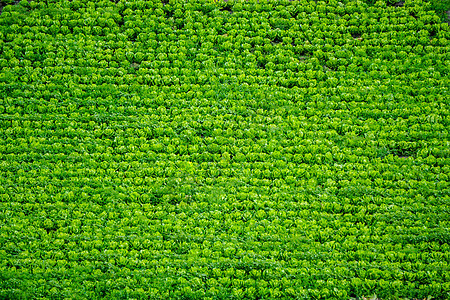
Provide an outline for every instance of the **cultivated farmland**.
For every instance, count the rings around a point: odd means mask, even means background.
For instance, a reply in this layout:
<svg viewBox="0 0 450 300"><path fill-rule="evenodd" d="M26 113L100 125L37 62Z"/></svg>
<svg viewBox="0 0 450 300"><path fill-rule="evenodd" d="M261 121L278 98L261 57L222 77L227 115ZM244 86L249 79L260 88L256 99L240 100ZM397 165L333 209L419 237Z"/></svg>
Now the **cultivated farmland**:
<svg viewBox="0 0 450 300"><path fill-rule="evenodd" d="M351 299L369 297L384 299L450 299L450 167L449 112L450 28L426 1L417 0L402 1L257 1L155 0L145 1L26 0L3 7L0 17L0 299Z"/></svg>

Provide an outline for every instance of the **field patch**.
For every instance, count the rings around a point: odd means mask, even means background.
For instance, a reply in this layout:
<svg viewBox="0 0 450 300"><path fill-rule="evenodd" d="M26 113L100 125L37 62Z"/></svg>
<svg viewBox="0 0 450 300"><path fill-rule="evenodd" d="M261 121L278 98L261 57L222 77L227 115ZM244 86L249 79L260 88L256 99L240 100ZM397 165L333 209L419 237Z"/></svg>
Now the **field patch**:
<svg viewBox="0 0 450 300"><path fill-rule="evenodd" d="M0 16L0 299L426 299L450 298L449 97L450 30L439 9L425 1L215 1L116 1L55 0L22 2L3 6Z"/></svg>

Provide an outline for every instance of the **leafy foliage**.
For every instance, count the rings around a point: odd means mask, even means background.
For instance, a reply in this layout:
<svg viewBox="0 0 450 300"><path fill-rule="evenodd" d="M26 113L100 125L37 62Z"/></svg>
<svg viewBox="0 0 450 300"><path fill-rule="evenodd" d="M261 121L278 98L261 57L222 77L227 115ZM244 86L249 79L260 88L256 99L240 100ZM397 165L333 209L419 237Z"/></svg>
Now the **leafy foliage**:
<svg viewBox="0 0 450 300"><path fill-rule="evenodd" d="M448 298L450 288L449 173L450 163L449 124L449 28L425 1L411 0L400 6L379 0L372 5L363 1L234 1L174 0L164 1L55 0L23 2L3 8L0 19L0 298L95 299L99 298L164 299L346 299L376 294L379 298Z"/></svg>

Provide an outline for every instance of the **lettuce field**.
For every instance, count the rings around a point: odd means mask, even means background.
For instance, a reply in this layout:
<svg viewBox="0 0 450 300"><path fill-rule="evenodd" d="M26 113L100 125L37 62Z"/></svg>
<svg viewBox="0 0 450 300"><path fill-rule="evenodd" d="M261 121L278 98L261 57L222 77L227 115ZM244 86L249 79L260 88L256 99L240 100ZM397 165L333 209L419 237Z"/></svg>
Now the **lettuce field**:
<svg viewBox="0 0 450 300"><path fill-rule="evenodd" d="M65 0L21 1L2 6L0 17L0 299L440 299L450 299L450 94L450 29L429 1L283 0L266 1L152 0L108 1Z"/></svg>

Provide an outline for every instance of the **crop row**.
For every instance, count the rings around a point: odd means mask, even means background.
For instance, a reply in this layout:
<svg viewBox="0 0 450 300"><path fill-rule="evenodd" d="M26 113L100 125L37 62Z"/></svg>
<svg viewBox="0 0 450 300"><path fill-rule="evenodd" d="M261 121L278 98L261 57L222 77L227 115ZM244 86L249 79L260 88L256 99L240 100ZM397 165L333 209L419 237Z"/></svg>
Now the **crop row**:
<svg viewBox="0 0 450 300"><path fill-rule="evenodd" d="M374 295L381 299L449 297L450 284L449 139L449 27L432 11L428 2L414 0L397 7L383 1L302 1L121 1L49 0L5 6L0 15L0 299L346 299Z"/></svg>

